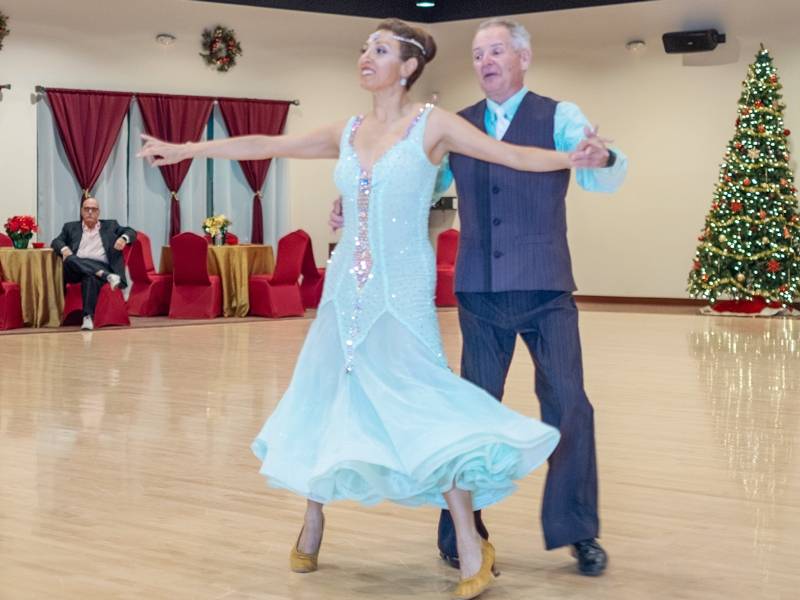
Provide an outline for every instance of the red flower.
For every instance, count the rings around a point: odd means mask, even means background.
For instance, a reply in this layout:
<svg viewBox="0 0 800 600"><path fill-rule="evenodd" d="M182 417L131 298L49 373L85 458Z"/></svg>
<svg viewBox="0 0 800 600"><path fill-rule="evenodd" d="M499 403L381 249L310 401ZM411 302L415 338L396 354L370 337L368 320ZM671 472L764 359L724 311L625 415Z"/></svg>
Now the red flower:
<svg viewBox="0 0 800 600"><path fill-rule="evenodd" d="M742 205L740 202L736 201L732 201L730 204L730 208L732 212L738 212L742 210Z"/></svg>
<svg viewBox="0 0 800 600"><path fill-rule="evenodd" d="M38 231L38 227L34 218L28 215L18 216L20 215L11 217L6 221L5 226L6 233L13 239L24 238L30 238L34 232Z"/></svg>
<svg viewBox="0 0 800 600"><path fill-rule="evenodd" d="M781 264L777 261L773 259L772 258L769 262L767 267L768 271L773 273L778 272L781 268Z"/></svg>

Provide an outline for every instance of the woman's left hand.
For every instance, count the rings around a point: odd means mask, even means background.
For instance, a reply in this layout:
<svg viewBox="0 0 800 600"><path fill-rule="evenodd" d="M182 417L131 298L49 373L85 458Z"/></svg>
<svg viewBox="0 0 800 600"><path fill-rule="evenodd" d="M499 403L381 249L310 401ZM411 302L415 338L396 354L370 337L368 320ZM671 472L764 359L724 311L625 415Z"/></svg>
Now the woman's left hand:
<svg viewBox="0 0 800 600"><path fill-rule="evenodd" d="M187 144L176 144L165 142L147 134L142 134L141 137L144 142L141 149L136 156L139 158L145 158L153 166L163 166L177 163L192 157Z"/></svg>

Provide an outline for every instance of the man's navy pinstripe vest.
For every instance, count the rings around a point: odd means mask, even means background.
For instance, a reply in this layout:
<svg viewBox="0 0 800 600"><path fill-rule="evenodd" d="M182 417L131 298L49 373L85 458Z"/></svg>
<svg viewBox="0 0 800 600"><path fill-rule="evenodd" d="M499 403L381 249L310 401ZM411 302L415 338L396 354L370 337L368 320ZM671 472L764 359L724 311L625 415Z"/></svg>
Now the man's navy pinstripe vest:
<svg viewBox="0 0 800 600"><path fill-rule="evenodd" d="M570 170L547 173L522 172L456 154L450 154L450 165L456 181L461 226L455 288L459 292L493 292L527 290L575 290L568 245L565 198L570 178ZM554 119L557 101L529 92L523 99L503 139L509 143L554 149ZM483 131L486 104L484 100L458 113Z"/></svg>

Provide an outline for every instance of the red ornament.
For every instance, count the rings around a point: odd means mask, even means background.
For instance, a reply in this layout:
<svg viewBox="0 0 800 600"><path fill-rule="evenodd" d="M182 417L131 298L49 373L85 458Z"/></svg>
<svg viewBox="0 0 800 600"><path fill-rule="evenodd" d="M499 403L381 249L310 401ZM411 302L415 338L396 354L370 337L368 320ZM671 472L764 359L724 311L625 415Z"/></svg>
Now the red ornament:
<svg viewBox="0 0 800 600"><path fill-rule="evenodd" d="M730 204L730 208L732 212L737 213L735 212L740 212L742 209L742 205L740 202L736 201L732 201Z"/></svg>
<svg viewBox="0 0 800 600"><path fill-rule="evenodd" d="M742 183L743 183L744 186L748 186L751 184L751 180L749 178L745 178Z"/></svg>
<svg viewBox="0 0 800 600"><path fill-rule="evenodd" d="M785 284L784 284L780 286L779 289L780 292L785 292L788 290L788 286Z"/></svg>
<svg viewBox="0 0 800 600"><path fill-rule="evenodd" d="M759 124L758 129L758 130L760 133L764 133L766 129L765 125L763 124Z"/></svg>
<svg viewBox="0 0 800 600"><path fill-rule="evenodd" d="M763 209L759 211L759 215L762 220L765 219L766 219L767 215L766 211L764 211Z"/></svg>
<svg viewBox="0 0 800 600"><path fill-rule="evenodd" d="M768 271L773 273L778 272L781 268L781 266L779 262L773 259L771 259L768 263L767 269Z"/></svg>
<svg viewBox="0 0 800 600"><path fill-rule="evenodd" d="M728 175L729 176L725 176L725 180L726 182L730 182L732 181L732 177Z"/></svg>
<svg viewBox="0 0 800 600"><path fill-rule="evenodd" d="M788 186L788 182L785 178L781 178L779 182L781 187L786 187Z"/></svg>
<svg viewBox="0 0 800 600"><path fill-rule="evenodd" d="M709 278L707 274L703 274L701 278L703 282L707 282Z"/></svg>
<svg viewBox="0 0 800 600"><path fill-rule="evenodd" d="M717 210L719 208L719 204L717 202L713 202L711 206L712 211L713 210Z"/></svg>
<svg viewBox="0 0 800 600"><path fill-rule="evenodd" d="M739 118L737 118L735 122L735 125L738 127L739 126L741 122Z"/></svg>
<svg viewBox="0 0 800 600"><path fill-rule="evenodd" d="M734 145L736 149L740 149L744 146L743 145L741 142L737 141Z"/></svg>
<svg viewBox="0 0 800 600"><path fill-rule="evenodd" d="M784 133L783 131L785 137L789 137L791 135L791 131L788 129L784 129Z"/></svg>
<svg viewBox="0 0 800 600"><path fill-rule="evenodd" d="M756 100L754 104L756 108L760 108L763 107L763 102L760 100Z"/></svg>
<svg viewBox="0 0 800 600"><path fill-rule="evenodd" d="M771 83L777 83L778 77L777 79L777 75L773 74L769 77Z"/></svg>
<svg viewBox="0 0 800 600"><path fill-rule="evenodd" d="M791 237L791 233L789 232L788 227L785 226L783 231L783 235L785 239L790 239Z"/></svg>
<svg viewBox="0 0 800 600"><path fill-rule="evenodd" d="M701 269L701 263L697 260L695 260L693 264L693 270L697 271Z"/></svg>

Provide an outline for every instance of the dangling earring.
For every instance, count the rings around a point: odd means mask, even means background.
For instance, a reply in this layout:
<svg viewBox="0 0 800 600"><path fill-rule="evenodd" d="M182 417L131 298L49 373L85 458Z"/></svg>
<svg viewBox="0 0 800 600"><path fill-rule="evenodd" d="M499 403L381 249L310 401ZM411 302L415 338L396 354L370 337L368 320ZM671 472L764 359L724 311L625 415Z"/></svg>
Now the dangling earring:
<svg viewBox="0 0 800 600"><path fill-rule="evenodd" d="M404 77L400 79L400 83L402 87L406 87L407 83L407 78Z"/></svg>

